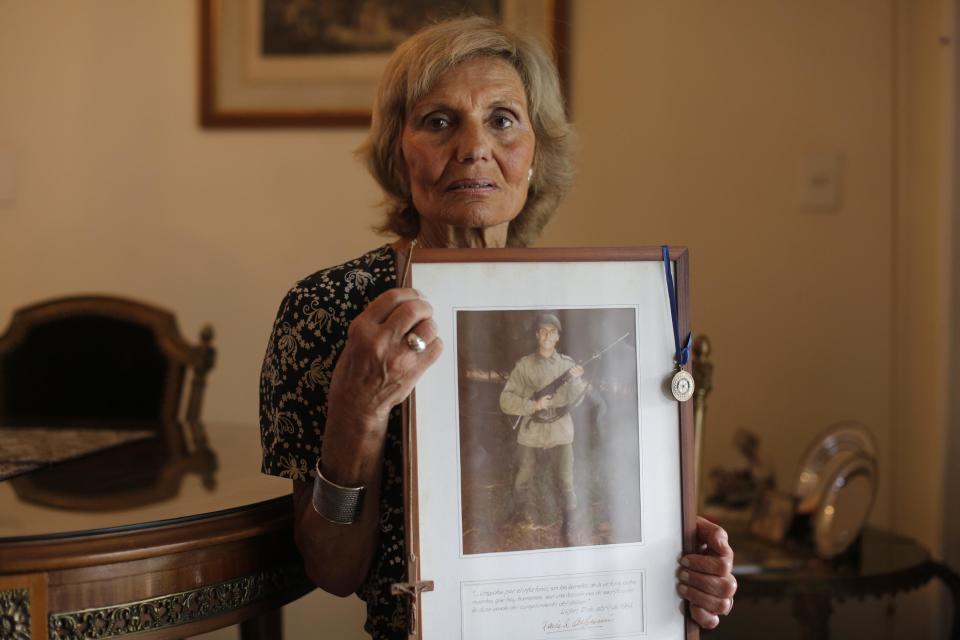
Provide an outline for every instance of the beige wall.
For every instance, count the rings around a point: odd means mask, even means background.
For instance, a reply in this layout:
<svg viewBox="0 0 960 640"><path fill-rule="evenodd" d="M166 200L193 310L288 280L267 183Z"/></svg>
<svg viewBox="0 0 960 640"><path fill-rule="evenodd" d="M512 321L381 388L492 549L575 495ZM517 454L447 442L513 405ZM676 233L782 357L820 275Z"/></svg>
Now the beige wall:
<svg viewBox="0 0 960 640"><path fill-rule="evenodd" d="M935 354L936 338L944 334L945 252L938 235L945 221L930 199L929 167L937 168L937 121L923 116L937 100L929 42L942 1L853 0L696 2L660 0L573 0L573 110L581 141L576 185L541 245L686 244L692 249L693 326L714 338L716 373L706 441L708 466L737 463L729 442L739 426L756 430L783 487L791 486L800 452L818 431L837 419L859 419L872 427L880 446L881 488L872 520L919 537L939 548L942 462L925 463L943 441L944 389L925 387L912 375L947 363ZM206 418L249 424L250 447L258 446L255 426L257 369L279 297L294 280L320 267L343 261L382 241L368 230L377 216L375 185L350 155L364 135L359 130L209 131L197 128L195 110L195 13L192 1L104 0L92 2L0 0L0 150L15 154L18 198L0 208L0 326L15 308L37 299L76 292L101 291L134 296L174 309L186 334L194 336L204 322L214 323L220 353L207 398ZM843 156L842 207L834 213L807 213L798 203L799 166L808 153L836 152ZM297 619L308 620L333 599L299 603Z"/></svg>
<svg viewBox="0 0 960 640"><path fill-rule="evenodd" d="M938 40L944 25L944 2L901 2L898 6L897 44L899 48L898 91L897 223L895 253L897 279L895 283L897 337L895 354L897 397L894 445L899 454L894 477L896 483L894 523L898 528L938 548L942 546L943 496L944 453L946 449L947 392L949 381L949 312L952 250L952 220L947 208L947 177L943 174L946 146L944 133L946 125L944 75L947 51Z"/></svg>
<svg viewBox="0 0 960 640"><path fill-rule="evenodd" d="M951 146L944 169L945 174L955 179L946 181L945 188L946 195L945 203L952 226L953 247L960 247L960 181L955 178L960 170L960 50L954 45L948 49L951 54L944 67L944 75L948 80L948 92L944 104L945 128L948 135L944 137ZM944 557L953 567L960 566L960 511L948 506L960 503L960 465L946 463L947 485L945 498ZM960 460L960 372L955 366L951 370L951 384L949 392L951 411L947 430L948 446L944 449L948 461ZM952 301L951 321L949 327L952 342L951 361L960 361L960 279L954 276L951 283ZM953 41L960 35L960 3L955 0L946 7L946 21L950 28ZM951 274L960 273L960 253L953 249Z"/></svg>
<svg viewBox="0 0 960 640"><path fill-rule="evenodd" d="M352 161L351 152L363 138L360 130L273 132L209 132L195 126L195 11L193 2L122 1L29 3L4 0L0 31L0 145L17 154L18 201L0 210L0 318L30 300L77 291L105 291L141 297L177 311L183 331L194 336L205 321L215 325L220 355L207 398L208 418L255 423L258 368L270 324L282 294L294 280L321 266L353 256L377 241L369 231L378 194L371 179Z"/></svg>
<svg viewBox="0 0 960 640"><path fill-rule="evenodd" d="M757 431L784 487L793 482L800 452L817 432L839 419L861 419L878 435L882 469L889 470L891 366L891 75L890 4L873 1L790 3L757 0L731 3L603 2L606 11L574 11L574 109L582 141L577 186L545 238L548 243L626 244L681 243L691 247L693 329L713 337L717 365L706 438L707 464L732 463L731 434L741 426ZM844 156L843 208L832 214L803 212L796 201L799 166L806 153L836 151ZM889 494L886 481L874 515L878 522L888 522Z"/></svg>
<svg viewBox="0 0 960 640"><path fill-rule="evenodd" d="M943 555L956 548L956 541L945 540L945 515L955 510L955 503L949 503L945 469L951 464L948 433L951 379L958 371L950 366L950 346L955 340L958 317L951 318L951 292L956 285L951 194L956 178L949 140L956 114L948 102L959 83L951 59L955 53L941 38L952 34L951 14L956 0L932 0L924 2L897 2L897 68L896 206L894 307L895 339L894 348L895 394L893 447L897 454L894 467L893 527L921 540ZM941 615L936 622L930 613L937 604L933 590L927 590L926 599L915 601L906 612L920 623L913 633L934 632L939 623L939 637L945 636L948 616Z"/></svg>

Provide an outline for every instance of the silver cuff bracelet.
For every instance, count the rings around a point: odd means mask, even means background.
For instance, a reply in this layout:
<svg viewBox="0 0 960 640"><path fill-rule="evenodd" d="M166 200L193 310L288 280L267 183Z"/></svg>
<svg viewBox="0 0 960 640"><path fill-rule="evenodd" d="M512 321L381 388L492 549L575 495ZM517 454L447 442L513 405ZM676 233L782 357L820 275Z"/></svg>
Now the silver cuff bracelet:
<svg viewBox="0 0 960 640"><path fill-rule="evenodd" d="M341 486L326 479L321 473L318 462L315 469L316 473L313 489L312 502L313 508L321 517L335 524L351 524L356 521L361 511L365 487L347 487Z"/></svg>

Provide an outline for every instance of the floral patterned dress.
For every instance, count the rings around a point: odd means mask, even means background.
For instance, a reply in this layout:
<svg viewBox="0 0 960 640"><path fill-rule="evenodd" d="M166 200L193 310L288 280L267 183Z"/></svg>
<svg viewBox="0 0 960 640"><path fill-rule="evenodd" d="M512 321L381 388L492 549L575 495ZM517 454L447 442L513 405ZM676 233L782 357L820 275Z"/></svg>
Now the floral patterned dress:
<svg viewBox="0 0 960 640"><path fill-rule="evenodd" d="M263 454L262 471L267 474L308 481L319 458L327 413L327 396L334 367L344 347L350 322L375 298L397 284L395 258L388 244L347 263L319 271L297 283L286 295L279 308L262 367L260 385L260 425ZM407 609L404 599L390 593L391 584L405 580L402 474L403 465L401 412L399 406L391 411L386 437L380 509L381 514L378 547L369 574L356 594L367 603L368 614L365 628L375 640L406 639Z"/></svg>

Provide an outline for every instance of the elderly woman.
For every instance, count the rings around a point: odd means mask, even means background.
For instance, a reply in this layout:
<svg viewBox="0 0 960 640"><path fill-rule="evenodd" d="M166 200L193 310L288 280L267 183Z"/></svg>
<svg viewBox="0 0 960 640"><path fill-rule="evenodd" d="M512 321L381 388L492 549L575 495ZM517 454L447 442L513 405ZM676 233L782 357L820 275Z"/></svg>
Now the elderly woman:
<svg viewBox="0 0 960 640"><path fill-rule="evenodd" d="M345 264L320 271L298 282L282 301L266 354L261 381L261 428L264 473L293 478L296 541L311 579L324 590L342 596L356 592L368 605L367 631L375 638L404 638L407 627L405 602L390 593L390 585L405 578L400 404L443 349L429 303L415 290L399 285L414 240L418 247L487 247L526 246L534 240L561 200L571 180L571 131L565 116L555 68L547 54L535 43L508 33L483 18L469 18L441 23L422 30L399 47L387 66L375 105L369 138L360 153L387 196L387 218L381 229L399 238ZM697 526L701 552L681 558L678 590L691 604L692 617L701 625L712 629L731 608L736 584L730 572L733 557L725 531L701 518ZM424 339L426 349L414 350L406 339L411 332ZM315 482L320 486L322 515L312 506ZM319 470L314 483L307 470Z"/></svg>

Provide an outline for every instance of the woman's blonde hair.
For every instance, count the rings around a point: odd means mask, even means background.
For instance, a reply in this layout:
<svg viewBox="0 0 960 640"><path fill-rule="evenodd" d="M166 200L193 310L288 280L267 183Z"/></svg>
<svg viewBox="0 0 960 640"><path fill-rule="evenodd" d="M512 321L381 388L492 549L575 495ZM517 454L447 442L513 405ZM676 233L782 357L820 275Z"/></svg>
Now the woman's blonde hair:
<svg viewBox="0 0 960 640"><path fill-rule="evenodd" d="M434 88L443 74L451 68L468 59L487 56L504 59L516 69L524 87L535 138L533 169L527 200L521 211L509 226L508 245L525 246L533 242L552 215L572 181L573 136L565 111L556 68L550 56L536 40L506 31L491 20L480 17L468 17L441 22L422 29L398 47L389 61L380 83L368 137L358 153L386 194L386 220L377 230L413 239L419 231L419 214L414 208L401 149L403 125L410 109Z"/></svg>

